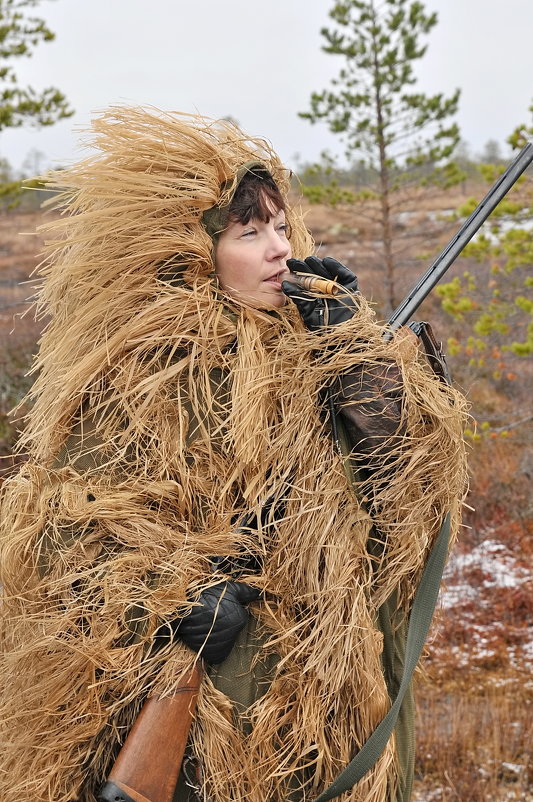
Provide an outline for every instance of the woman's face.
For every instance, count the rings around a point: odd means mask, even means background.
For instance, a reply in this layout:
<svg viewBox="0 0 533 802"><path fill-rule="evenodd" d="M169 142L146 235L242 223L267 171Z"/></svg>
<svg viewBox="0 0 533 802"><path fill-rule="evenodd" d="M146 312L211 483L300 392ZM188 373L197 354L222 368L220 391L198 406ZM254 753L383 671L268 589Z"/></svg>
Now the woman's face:
<svg viewBox="0 0 533 802"><path fill-rule="evenodd" d="M291 255L291 248L287 236L287 230L284 211L272 209L272 215L267 223L253 217L247 224L232 221L219 237L215 253L215 270L221 286L229 295L255 308L282 307L287 300L281 289L281 282L289 272L285 262Z"/></svg>

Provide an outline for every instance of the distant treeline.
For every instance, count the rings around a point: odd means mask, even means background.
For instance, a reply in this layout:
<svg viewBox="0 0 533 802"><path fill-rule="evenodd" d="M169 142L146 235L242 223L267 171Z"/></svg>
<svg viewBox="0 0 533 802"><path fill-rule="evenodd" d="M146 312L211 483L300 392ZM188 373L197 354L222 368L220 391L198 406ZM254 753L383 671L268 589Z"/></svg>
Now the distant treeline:
<svg viewBox="0 0 533 802"><path fill-rule="evenodd" d="M342 187L358 188L374 186L379 179L378 172L370 167L363 161L354 160L350 165L343 165L327 151L323 151L317 162L300 161L296 155L296 175L306 188L334 183ZM505 165L511 160L512 154L503 154L501 144L496 140L490 139L479 153L473 153L468 143L461 140L452 157L457 170L461 172L464 180L479 178L479 165ZM415 169L411 166L400 167L397 165L391 166L391 178L408 178L423 184L425 177L431 174L435 166L429 162Z"/></svg>

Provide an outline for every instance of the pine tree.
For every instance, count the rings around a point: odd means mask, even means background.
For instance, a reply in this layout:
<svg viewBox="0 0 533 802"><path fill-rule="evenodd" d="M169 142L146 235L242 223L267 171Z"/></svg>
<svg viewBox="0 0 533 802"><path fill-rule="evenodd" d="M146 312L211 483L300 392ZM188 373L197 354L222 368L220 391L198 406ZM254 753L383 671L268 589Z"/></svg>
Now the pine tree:
<svg viewBox="0 0 533 802"><path fill-rule="evenodd" d="M57 89L53 87L46 88L39 93L29 87L21 87L14 68L11 63L16 58L31 56L35 47L40 43L53 41L55 36L42 19L25 16L24 9L36 6L38 0L0 0L0 131L6 128L19 127L25 124L40 126L50 125L73 114L64 95Z"/></svg>
<svg viewBox="0 0 533 802"><path fill-rule="evenodd" d="M320 31L326 42L324 52L343 57L344 64L331 88L311 95L310 111L299 114L313 123L325 121L331 131L341 136L346 146L346 155L352 163L357 160L374 175L373 189L379 202L379 224L387 301L391 310L395 304L395 260L393 217L398 201L398 188L414 178L419 182L437 181L446 185L461 178L448 161L459 141L458 125L450 121L458 107L459 89L449 99L440 94L429 96L414 90L416 79L413 66L427 51L421 41L437 23L437 14L426 14L422 3L408 0L345 0L335 3L329 15L337 26Z"/></svg>

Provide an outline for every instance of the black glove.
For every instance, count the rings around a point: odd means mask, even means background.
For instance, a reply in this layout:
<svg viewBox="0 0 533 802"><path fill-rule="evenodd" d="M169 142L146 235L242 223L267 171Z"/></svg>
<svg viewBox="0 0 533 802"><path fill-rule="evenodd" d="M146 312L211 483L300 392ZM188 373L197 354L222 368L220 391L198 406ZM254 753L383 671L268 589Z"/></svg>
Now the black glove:
<svg viewBox="0 0 533 802"><path fill-rule="evenodd" d="M337 325L350 319L356 311L356 295L358 291L357 277L346 267L335 259L328 257L320 259L312 255L303 261L294 259L287 260L287 266L291 272L305 273L330 280L335 280L344 292L327 298L318 296L311 291L303 289L294 283L286 280L282 282L282 290L296 305L307 328L312 331L318 330L324 326L332 326Z"/></svg>
<svg viewBox="0 0 533 802"><path fill-rule="evenodd" d="M208 662L214 664L221 663L229 654L239 633L247 622L249 614L244 605L258 599L261 594L259 590L243 582L237 581L223 581L202 591L198 597L196 603L186 615L171 625L173 630L185 643L188 647L197 652L201 651L201 656Z"/></svg>

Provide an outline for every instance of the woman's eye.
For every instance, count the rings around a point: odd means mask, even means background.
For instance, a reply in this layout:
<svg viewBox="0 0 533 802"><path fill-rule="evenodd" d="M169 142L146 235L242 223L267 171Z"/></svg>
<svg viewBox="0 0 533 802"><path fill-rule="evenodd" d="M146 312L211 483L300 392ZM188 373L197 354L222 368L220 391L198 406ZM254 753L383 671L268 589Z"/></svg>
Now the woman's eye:
<svg viewBox="0 0 533 802"><path fill-rule="evenodd" d="M284 223L278 226L278 231L286 235L288 231L288 224Z"/></svg>
<svg viewBox="0 0 533 802"><path fill-rule="evenodd" d="M248 229L244 231L243 231L241 235L241 237L248 237L256 233L256 230L254 229Z"/></svg>

